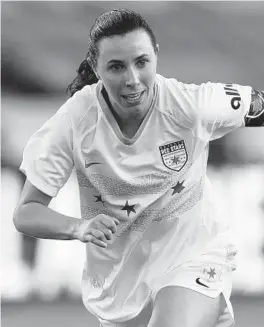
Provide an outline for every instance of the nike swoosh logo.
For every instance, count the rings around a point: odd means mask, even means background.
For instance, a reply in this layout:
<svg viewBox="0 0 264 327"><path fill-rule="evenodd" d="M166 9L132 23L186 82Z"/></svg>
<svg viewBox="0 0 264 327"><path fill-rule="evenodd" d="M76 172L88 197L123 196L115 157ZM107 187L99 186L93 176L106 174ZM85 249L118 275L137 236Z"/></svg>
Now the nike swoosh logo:
<svg viewBox="0 0 264 327"><path fill-rule="evenodd" d="M200 278L197 278L196 281L196 283L203 286L207 288L208 288L210 287L204 284L200 281Z"/></svg>
<svg viewBox="0 0 264 327"><path fill-rule="evenodd" d="M88 168L93 165L102 164L98 162L93 162L89 163L85 162L85 168Z"/></svg>

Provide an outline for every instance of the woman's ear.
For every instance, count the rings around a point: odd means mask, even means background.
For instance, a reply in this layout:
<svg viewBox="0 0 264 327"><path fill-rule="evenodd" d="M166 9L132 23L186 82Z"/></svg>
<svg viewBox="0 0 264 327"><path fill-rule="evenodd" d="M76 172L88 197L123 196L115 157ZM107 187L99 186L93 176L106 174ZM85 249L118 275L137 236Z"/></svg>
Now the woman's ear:
<svg viewBox="0 0 264 327"><path fill-rule="evenodd" d="M156 44L156 54L160 53L159 52L159 48L160 50L159 44Z"/></svg>

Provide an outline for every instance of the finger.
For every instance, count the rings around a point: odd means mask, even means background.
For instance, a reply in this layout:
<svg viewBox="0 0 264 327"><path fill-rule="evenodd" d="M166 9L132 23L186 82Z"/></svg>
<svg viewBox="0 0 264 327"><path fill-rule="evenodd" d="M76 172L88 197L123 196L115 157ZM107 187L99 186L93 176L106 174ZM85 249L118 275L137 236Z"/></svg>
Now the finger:
<svg viewBox="0 0 264 327"><path fill-rule="evenodd" d="M104 242L108 241L107 240L105 235L101 230L97 229L92 229L90 232L91 236L92 235L99 240L103 241Z"/></svg>
<svg viewBox="0 0 264 327"><path fill-rule="evenodd" d="M104 234L107 240L111 240L111 239L113 235L113 234L112 230L106 227L105 225L101 224L102 225L100 229Z"/></svg>
<svg viewBox="0 0 264 327"><path fill-rule="evenodd" d="M88 243L86 242L92 243L103 248L106 248L107 247L107 243L103 242L104 241L99 240L95 237L94 236L89 234L90 235L87 235L83 241L83 242Z"/></svg>
<svg viewBox="0 0 264 327"><path fill-rule="evenodd" d="M90 242L100 247L105 248L107 247L107 243L106 243L95 238L92 238L94 239Z"/></svg>
<svg viewBox="0 0 264 327"><path fill-rule="evenodd" d="M101 223L106 226L106 227L112 231L112 233L116 233L117 229L117 225L121 224L120 223L119 220L118 220L115 218L105 216L101 218Z"/></svg>
<svg viewBox="0 0 264 327"><path fill-rule="evenodd" d="M92 243L100 247L105 248L107 247L107 243L106 243L102 241L97 239L98 238L92 237L90 243Z"/></svg>
<svg viewBox="0 0 264 327"><path fill-rule="evenodd" d="M117 226L118 224L119 226L120 222L118 219L114 218L114 221Z"/></svg>
<svg viewBox="0 0 264 327"><path fill-rule="evenodd" d="M106 224L105 224L102 222L101 221L94 230L98 230L102 232L107 240L110 240L111 239L113 234L112 230L107 227ZM95 236L97 236L96 234Z"/></svg>
<svg viewBox="0 0 264 327"><path fill-rule="evenodd" d="M115 233L116 233L117 229L117 228L116 224L112 221L109 222L101 221L101 228L103 228L105 232L107 229L107 232L108 230L107 235L110 231L111 235Z"/></svg>
<svg viewBox="0 0 264 327"><path fill-rule="evenodd" d="M105 215L103 214L101 214L100 217L100 221L104 221L105 223L109 222L107 223L112 223L114 221L117 226L119 223L120 223L118 219L114 217Z"/></svg>

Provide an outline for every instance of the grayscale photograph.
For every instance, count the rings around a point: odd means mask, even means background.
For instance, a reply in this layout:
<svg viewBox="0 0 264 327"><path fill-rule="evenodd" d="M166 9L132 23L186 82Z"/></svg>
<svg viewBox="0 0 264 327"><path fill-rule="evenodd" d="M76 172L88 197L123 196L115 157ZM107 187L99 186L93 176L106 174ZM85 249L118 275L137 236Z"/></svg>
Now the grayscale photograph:
<svg viewBox="0 0 264 327"><path fill-rule="evenodd" d="M264 327L264 63L264 2L255 1L1 1L1 283L1 324L5 327Z"/></svg>

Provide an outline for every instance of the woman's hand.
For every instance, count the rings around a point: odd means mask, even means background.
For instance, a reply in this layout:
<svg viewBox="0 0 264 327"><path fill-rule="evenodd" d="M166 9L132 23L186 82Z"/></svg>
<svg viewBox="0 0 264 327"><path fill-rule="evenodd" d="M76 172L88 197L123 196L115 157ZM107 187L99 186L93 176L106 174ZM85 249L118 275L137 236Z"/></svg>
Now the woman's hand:
<svg viewBox="0 0 264 327"><path fill-rule="evenodd" d="M98 246L105 248L107 247L107 241L112 239L114 234L117 232L117 226L120 222L116 218L110 217L104 214L100 214L95 217L89 220L80 220L78 223L75 234L75 238L85 243L90 242Z"/></svg>

